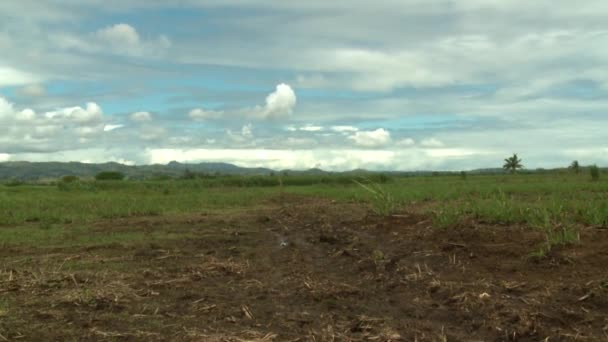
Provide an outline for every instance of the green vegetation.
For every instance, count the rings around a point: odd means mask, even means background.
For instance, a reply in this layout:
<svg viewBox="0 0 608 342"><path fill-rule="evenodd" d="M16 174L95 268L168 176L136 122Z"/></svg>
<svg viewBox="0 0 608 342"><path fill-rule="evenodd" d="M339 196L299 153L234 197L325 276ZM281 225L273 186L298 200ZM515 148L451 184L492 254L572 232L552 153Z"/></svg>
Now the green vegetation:
<svg viewBox="0 0 608 342"><path fill-rule="evenodd" d="M428 216L435 228L450 229L473 222L490 225L518 225L541 231L547 239L540 253L547 253L555 246L577 242L580 227L608 228L608 183L597 178L593 183L571 173L539 174L522 174L518 177L503 175L467 175L467 182L462 182L462 174L456 173L450 175L407 177L390 177L378 174L367 177L349 177L344 175L302 176L215 176L206 178L148 181L60 181L54 185L0 184L0 245L27 244L60 246L64 243L81 244L108 243L142 239L153 240L162 237L141 233L126 235L116 234L102 235L90 229L90 224L108 219L222 212L226 213L241 208L262 208L272 204L279 194L329 198L342 203L367 203L371 211L383 216L412 212Z"/></svg>
<svg viewBox="0 0 608 342"><path fill-rule="evenodd" d="M365 178L361 181L355 180L353 181L365 190L371 194L371 199L369 200L375 213L383 216L387 216L393 214L397 208L397 203L395 199L390 191L379 184L374 182L367 178Z"/></svg>
<svg viewBox="0 0 608 342"><path fill-rule="evenodd" d="M464 183L457 174L450 176L390 177L379 175L369 176L357 184L353 181L360 178L342 176L230 176L188 180L134 181L80 181L68 183L60 182L55 186L29 185L12 186L8 184L0 185L0 225L18 225L36 222L49 222L54 224L83 223L106 218L192 213L260 205L280 192L329 198L342 202L370 203L373 210L386 214L396 211L419 210L436 217L438 222L471 219L492 224L531 224L537 222L537 211L547 209L553 215L561 215L558 219L567 218L577 224L603 227L608 225L608 183L603 181L589 182L572 174L529 174L521 173L521 177L469 175ZM452 217L446 221L441 216ZM284 184L281 191L280 180Z"/></svg>
<svg viewBox="0 0 608 342"><path fill-rule="evenodd" d="M123 173L116 171L104 171L95 175L95 179L99 181L116 180L122 180L126 177Z"/></svg>
<svg viewBox="0 0 608 342"><path fill-rule="evenodd" d="M79 181L80 179L79 177L72 175L65 175L67 176L63 176L61 180L64 183L71 183Z"/></svg>
<svg viewBox="0 0 608 342"><path fill-rule="evenodd" d="M538 251L532 253L530 257L539 258L545 257L554 247L569 245L580 241L580 235L578 230L563 210L563 207L559 206L560 207L538 209L535 213L536 217L536 221L532 226L544 233L545 241Z"/></svg>
<svg viewBox="0 0 608 342"><path fill-rule="evenodd" d="M578 161L576 160L570 164L569 168L575 172L573 173L579 174L580 172L580 166Z"/></svg>
<svg viewBox="0 0 608 342"><path fill-rule="evenodd" d="M462 180L466 180L467 178L467 173L465 171L461 171L460 174L460 176Z"/></svg>
<svg viewBox="0 0 608 342"><path fill-rule="evenodd" d="M503 168L511 173L514 173L519 169L523 168L523 165L521 163L522 160L518 158L517 154L514 154L514 155L505 159L505 163L503 166Z"/></svg>
<svg viewBox="0 0 608 342"><path fill-rule="evenodd" d="M458 291L474 294L471 306L512 292L514 273L544 287L546 272L538 275L540 267L551 267L553 294L565 287L586 290L572 300L572 293L565 293L561 300L580 306L580 295L601 293L608 284L602 273L603 229L608 228L608 179L593 181L567 170L561 172L481 175L457 172L413 177L381 175L305 175L276 173L271 176L208 176L185 179L131 180L55 180L45 185L22 184L15 186L0 184L0 249L5 255L5 267L0 272L5 298L0 298L0 333L11 341L32 326L39 327L42 337L49 330L47 325L36 325L40 318L66 316L77 310L89 323L103 315L108 322L124 321L126 326L151 332L147 319L160 331L183 317L183 323L200 326L201 310L210 310L207 322L216 321L216 312L227 318L241 308L245 320L250 307L257 320L269 307L267 322L274 322L276 302L266 296L268 284L280 284L288 297L308 291L319 308L315 311L371 307L360 298L374 298L376 293L394 293L394 280L405 281L417 291L451 291L453 284L472 284ZM479 298L479 282L470 279L494 279L491 297ZM82 325L66 325L63 319L50 320L67 334L82 335ZM579 273L587 278L571 277L572 264L587 268ZM352 302L342 305L344 299L336 297L336 288L346 294ZM237 291L251 297L232 298L236 290L224 286L242 286ZM26 336L27 340L71 340L75 338L41 338ZM379 300L373 310L385 307L386 301ZM112 325L102 331L119 331ZM539 312L535 305L528 314ZM275 281L278 276L291 282ZM308 271L293 273L294 268ZM150 334L136 339L150 339Z"/></svg>
<svg viewBox="0 0 608 342"><path fill-rule="evenodd" d="M598 181L600 177L600 172L599 168L595 165L593 165L589 168L592 181Z"/></svg>
<svg viewBox="0 0 608 342"><path fill-rule="evenodd" d="M17 179L10 179L4 183L5 186L9 186L13 187L20 186L26 184L24 181Z"/></svg>
<svg viewBox="0 0 608 342"><path fill-rule="evenodd" d="M118 181L106 181L102 182L90 182L60 183L56 186L41 186L25 185L18 187L0 186L0 225L15 225L46 222L63 224L92 222L99 219L144 216L154 216L181 213L198 213L207 210L227 210L231 208L251 206L271 194L273 189L255 188L208 188L204 182L192 181L133 182Z"/></svg>

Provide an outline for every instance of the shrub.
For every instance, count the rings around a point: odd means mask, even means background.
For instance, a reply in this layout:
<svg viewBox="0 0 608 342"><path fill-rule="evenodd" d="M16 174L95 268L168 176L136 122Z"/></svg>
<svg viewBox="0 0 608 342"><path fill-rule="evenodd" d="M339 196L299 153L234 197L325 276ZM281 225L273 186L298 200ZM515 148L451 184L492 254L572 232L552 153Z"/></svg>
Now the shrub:
<svg viewBox="0 0 608 342"><path fill-rule="evenodd" d="M195 179L197 178L197 174L193 172L188 169L186 169L181 177L183 179L190 180Z"/></svg>
<svg viewBox="0 0 608 342"><path fill-rule="evenodd" d="M397 210L398 204L393 195L393 194L382 187L379 184L375 183L369 179L365 178L362 180L368 184L365 184L356 180L352 180L357 184L372 195L370 201L374 212L379 215L383 216L387 216L391 215Z"/></svg>
<svg viewBox="0 0 608 342"><path fill-rule="evenodd" d="M580 170L580 165L578 161L576 160L572 162L569 167L571 169L577 174L579 174Z"/></svg>
<svg viewBox="0 0 608 342"><path fill-rule="evenodd" d="M80 180L79 177L72 175L67 175L61 178L62 182L67 183L71 183L76 182Z"/></svg>
<svg viewBox="0 0 608 342"><path fill-rule="evenodd" d="M10 187L14 187L23 185L27 184L23 181L18 179L10 179L8 182L4 183L5 186Z"/></svg>
<svg viewBox="0 0 608 342"><path fill-rule="evenodd" d="M447 207L443 209L433 212L432 224L434 228L443 229L456 227L461 221L464 216L464 213L456 207Z"/></svg>
<svg viewBox="0 0 608 342"><path fill-rule="evenodd" d="M98 173L95 177L95 179L99 181L108 180L122 180L126 177L123 173L115 171L105 171Z"/></svg>
<svg viewBox="0 0 608 342"><path fill-rule="evenodd" d="M150 177L149 180L154 181L165 181L173 179L170 175L161 173L159 174L155 174Z"/></svg>
<svg viewBox="0 0 608 342"><path fill-rule="evenodd" d="M61 191L79 191L96 192L98 191L97 187L99 184L96 185L94 182L77 181L69 182L63 182L63 181L57 183L57 188Z"/></svg>
<svg viewBox="0 0 608 342"><path fill-rule="evenodd" d="M390 177L385 174L380 174L375 177L377 182L382 184L386 183L390 181Z"/></svg>
<svg viewBox="0 0 608 342"><path fill-rule="evenodd" d="M563 209L559 208L556 213L552 213L550 209L545 208L538 211L535 216L533 226L543 232L545 236L545 241L540 249L530 254L531 257L539 259L545 257L555 246L565 246L581 242L580 241L580 233L575 226L564 221L563 217L560 218L559 212Z"/></svg>
<svg viewBox="0 0 608 342"><path fill-rule="evenodd" d="M596 166L598 165L593 165L588 169L590 170L590 174L592 179L592 181L597 181L599 180L600 172L598 167Z"/></svg>

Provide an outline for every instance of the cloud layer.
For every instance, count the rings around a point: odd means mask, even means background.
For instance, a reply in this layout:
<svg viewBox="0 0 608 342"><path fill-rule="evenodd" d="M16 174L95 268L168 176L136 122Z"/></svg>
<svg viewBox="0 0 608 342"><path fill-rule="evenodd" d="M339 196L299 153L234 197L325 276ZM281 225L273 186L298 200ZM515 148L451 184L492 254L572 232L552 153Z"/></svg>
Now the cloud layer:
<svg viewBox="0 0 608 342"><path fill-rule="evenodd" d="M604 138L608 125L608 28L608 3L600 0L586 1L584 6L576 2L466 0L447 2L412 0L279 2L270 0L183 0L177 9L157 1L129 0L114 2L100 1L26 1L0 3L0 152L0 160L122 160L141 164L172 159L184 161L221 160L260 166L350 168L429 168L452 169L499 166L503 157L517 151L527 167L565 166L574 158L584 164L608 164L608 146Z"/></svg>
<svg viewBox="0 0 608 342"><path fill-rule="evenodd" d="M194 120L221 119L234 119L239 117L243 117L255 119L278 119L287 117L291 115L296 105L297 99L295 92L289 85L282 83L277 85L275 91L266 96L265 106L256 106L252 108L240 108L228 111L220 110L207 110L200 108L192 109L189 113L189 117Z"/></svg>

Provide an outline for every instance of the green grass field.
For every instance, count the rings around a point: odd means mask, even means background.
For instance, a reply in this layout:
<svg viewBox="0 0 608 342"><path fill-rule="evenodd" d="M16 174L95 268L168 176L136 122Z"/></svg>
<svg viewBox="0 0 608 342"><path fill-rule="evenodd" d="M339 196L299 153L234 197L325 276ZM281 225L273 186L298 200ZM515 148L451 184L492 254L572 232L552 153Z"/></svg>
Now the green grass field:
<svg viewBox="0 0 608 342"><path fill-rule="evenodd" d="M339 202L369 203L370 207L384 214L414 211L431 216L436 228L448 228L470 221L504 225L519 224L535 228L545 228L550 225L562 225L608 227L608 181L592 182L588 176L571 174L551 175L516 174L495 176L470 176L465 179L455 176L433 176L392 178L384 183L373 184L379 191L388 194L389 198L378 198L361 186L352 181L345 182L342 176L337 183L327 179L319 184L279 186L278 182L261 186L244 182L247 186L224 186L221 181L193 180L89 182L49 185L0 186L0 225L7 226L0 231L0 244L26 243L51 243L63 233L59 227L66 225L81 227L72 229L70 234L88 234L86 224L104 219L197 213L263 206L265 201L282 193L334 199ZM311 182L294 180L295 184L307 184Z"/></svg>
<svg viewBox="0 0 608 342"><path fill-rule="evenodd" d="M59 182L45 185L10 183L0 187L0 340L97 340L272 341L297 340L304 335L310 340L446 341L477 337L481 340L501 340L509 330L511 336L542 340L585 336L594 341L607 333L605 309L608 302L608 282L605 274L608 219L608 184L603 177L594 182L587 174L558 174L468 175L360 178L299 176L277 177L234 177L184 180ZM552 317L575 317L568 324Z"/></svg>

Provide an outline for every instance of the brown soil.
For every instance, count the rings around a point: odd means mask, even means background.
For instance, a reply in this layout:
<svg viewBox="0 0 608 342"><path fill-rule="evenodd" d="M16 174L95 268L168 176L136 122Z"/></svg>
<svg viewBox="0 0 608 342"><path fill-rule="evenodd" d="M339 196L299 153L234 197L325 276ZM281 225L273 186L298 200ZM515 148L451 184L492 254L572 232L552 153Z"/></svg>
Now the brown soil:
<svg viewBox="0 0 608 342"><path fill-rule="evenodd" d="M370 216L362 206L337 204L326 200L287 198L267 203L269 208L236 213L125 219L99 222L94 228L106 231L145 231L188 232L193 238L173 239L154 244L114 245L47 249L17 248L2 251L0 269L0 340L45 341L453 341L596 341L608 339L608 231L589 229L581 231L581 244L553 250L547 257L535 260L528 256L542 244L542 235L524 227L498 227L473 224L448 230L432 229L428 218L413 213L385 218Z"/></svg>

